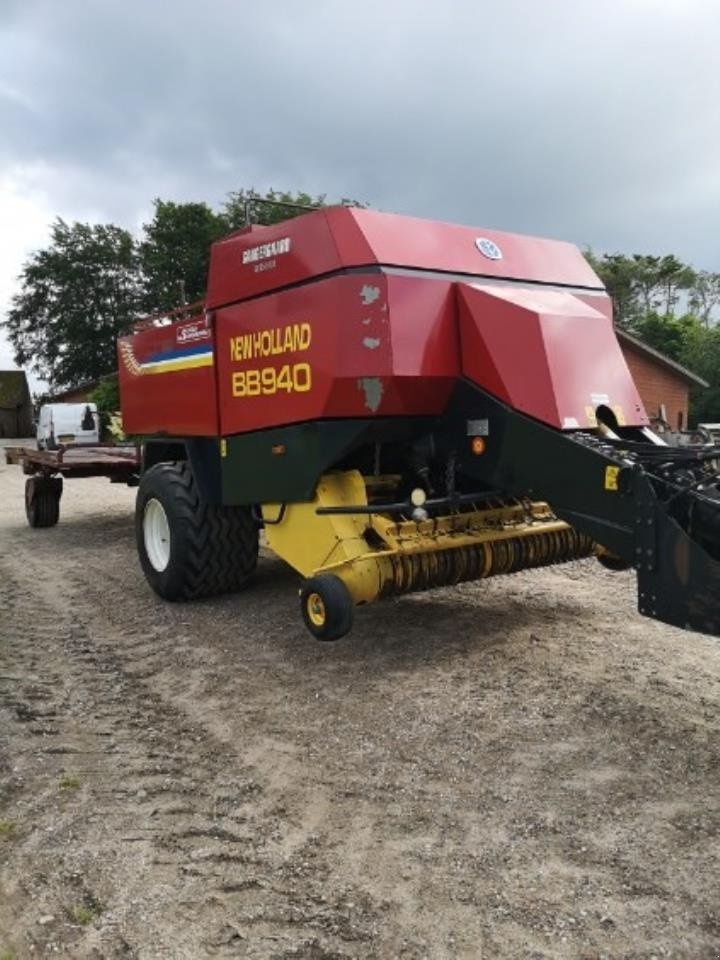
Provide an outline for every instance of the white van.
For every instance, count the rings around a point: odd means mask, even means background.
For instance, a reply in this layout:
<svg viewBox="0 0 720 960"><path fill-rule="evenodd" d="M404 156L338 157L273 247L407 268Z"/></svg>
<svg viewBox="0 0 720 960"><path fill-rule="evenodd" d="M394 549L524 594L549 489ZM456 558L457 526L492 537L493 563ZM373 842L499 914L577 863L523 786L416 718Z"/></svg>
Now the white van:
<svg viewBox="0 0 720 960"><path fill-rule="evenodd" d="M100 420L95 403L69 403L43 404L40 409L37 427L37 443L38 449L55 450L62 444L85 443L100 443Z"/></svg>

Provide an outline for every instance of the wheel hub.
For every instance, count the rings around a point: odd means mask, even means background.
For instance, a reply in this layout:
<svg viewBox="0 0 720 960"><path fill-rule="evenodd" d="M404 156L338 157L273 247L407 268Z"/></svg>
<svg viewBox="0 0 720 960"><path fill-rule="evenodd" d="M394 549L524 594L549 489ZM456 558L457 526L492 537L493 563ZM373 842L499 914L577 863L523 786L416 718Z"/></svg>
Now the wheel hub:
<svg viewBox="0 0 720 960"><path fill-rule="evenodd" d="M325 624L326 618L326 614L325 605L322 599L318 593L314 592L307 597L307 609L309 618L316 627L321 627Z"/></svg>
<svg viewBox="0 0 720 960"><path fill-rule="evenodd" d="M170 531L167 516L163 506L158 499L152 498L145 505L143 516L143 534L146 553L151 565L157 572L161 573L167 568L170 558Z"/></svg>

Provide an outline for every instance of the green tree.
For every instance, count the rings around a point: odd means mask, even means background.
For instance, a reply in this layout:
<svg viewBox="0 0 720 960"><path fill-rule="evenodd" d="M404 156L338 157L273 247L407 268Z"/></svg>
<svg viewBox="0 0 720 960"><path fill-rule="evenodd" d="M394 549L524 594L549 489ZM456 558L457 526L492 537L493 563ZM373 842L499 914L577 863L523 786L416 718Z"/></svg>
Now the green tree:
<svg viewBox="0 0 720 960"><path fill-rule="evenodd" d="M202 298L205 292L211 244L229 231L227 217L212 211L206 203L177 203L156 199L153 220L143 226L144 235L139 247L139 258L142 281L142 298L144 311L149 314L171 309L183 303L192 303Z"/></svg>
<svg viewBox="0 0 720 960"><path fill-rule="evenodd" d="M693 315L687 314L678 318L668 315L652 311L637 322L634 328L634 332L643 342L661 352L672 359L682 363L687 342L698 322Z"/></svg>
<svg viewBox="0 0 720 960"><path fill-rule="evenodd" d="M615 323L623 327L631 327L640 312L636 286L636 267L633 258L620 254L605 254L599 257L587 249L586 257L604 284L613 302Z"/></svg>
<svg viewBox="0 0 720 960"><path fill-rule="evenodd" d="M128 327L137 313L139 295L135 243L130 233L112 224L67 223L59 218L51 227L50 247L32 254L20 274L20 288L3 323L14 350L15 361L21 366L29 365L56 390L107 374L116 368L115 340Z"/></svg>
<svg viewBox="0 0 720 960"><path fill-rule="evenodd" d="M631 258L633 265L633 286L641 315L646 315L658 308L660 304L660 290L661 286L660 271L660 257L643 254L634 254Z"/></svg>
<svg viewBox="0 0 720 960"><path fill-rule="evenodd" d="M660 259L657 269L658 286L660 293L660 298L665 316L673 316L682 291L688 291L694 284L696 280L696 273L691 267L683 263L673 255L665 255Z"/></svg>
<svg viewBox="0 0 720 960"><path fill-rule="evenodd" d="M689 294L689 305L691 310L705 326L709 326L712 321L712 313L720 304L720 273L714 273L706 271L699 271L695 275Z"/></svg>
<svg viewBox="0 0 720 960"><path fill-rule="evenodd" d="M694 270L673 255L657 256L642 254L627 256L623 254L605 254L599 257L587 250L589 261L604 283L613 301L615 322L622 327L636 329L649 317L662 312L666 317L674 316L682 291L691 291L698 280Z"/></svg>
<svg viewBox="0 0 720 960"><path fill-rule="evenodd" d="M117 375L105 376L98 385L87 397L90 401L95 403L99 412L105 414L111 414L121 409L120 408L119 384Z"/></svg>

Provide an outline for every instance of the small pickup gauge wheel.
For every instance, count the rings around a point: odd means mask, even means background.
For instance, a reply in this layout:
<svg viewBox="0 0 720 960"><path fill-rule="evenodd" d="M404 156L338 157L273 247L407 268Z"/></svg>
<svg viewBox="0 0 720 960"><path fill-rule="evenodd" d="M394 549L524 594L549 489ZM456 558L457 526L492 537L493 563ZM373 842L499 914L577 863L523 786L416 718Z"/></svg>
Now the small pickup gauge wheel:
<svg viewBox="0 0 720 960"><path fill-rule="evenodd" d="M302 616L308 630L319 640L330 641L339 639L348 633L353 625L354 604L347 587L341 579L331 574L321 574L305 581L300 594Z"/></svg>

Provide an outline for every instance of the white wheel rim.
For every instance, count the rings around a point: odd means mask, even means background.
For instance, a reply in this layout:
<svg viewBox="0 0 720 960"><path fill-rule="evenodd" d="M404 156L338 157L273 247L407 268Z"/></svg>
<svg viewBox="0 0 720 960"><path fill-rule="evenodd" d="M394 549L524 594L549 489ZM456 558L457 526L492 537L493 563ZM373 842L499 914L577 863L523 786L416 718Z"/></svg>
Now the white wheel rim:
<svg viewBox="0 0 720 960"><path fill-rule="evenodd" d="M170 531L166 513L163 506L158 500L153 498L146 503L143 515L143 531L145 550L152 567L161 574L168 565L170 558Z"/></svg>

